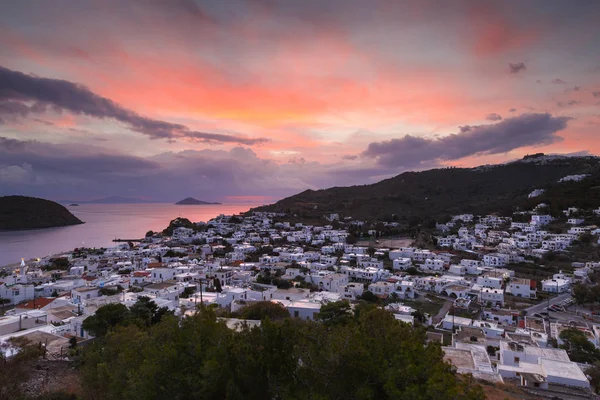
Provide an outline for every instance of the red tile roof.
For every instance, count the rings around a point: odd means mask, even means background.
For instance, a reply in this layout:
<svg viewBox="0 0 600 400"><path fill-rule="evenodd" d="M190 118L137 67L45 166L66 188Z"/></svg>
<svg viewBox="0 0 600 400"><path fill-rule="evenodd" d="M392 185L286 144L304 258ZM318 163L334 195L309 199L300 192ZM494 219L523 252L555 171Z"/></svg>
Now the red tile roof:
<svg viewBox="0 0 600 400"><path fill-rule="evenodd" d="M16 306L17 308L34 309L39 309L44 307L51 303L56 299L54 298L44 298L42 297L31 301L19 304Z"/></svg>

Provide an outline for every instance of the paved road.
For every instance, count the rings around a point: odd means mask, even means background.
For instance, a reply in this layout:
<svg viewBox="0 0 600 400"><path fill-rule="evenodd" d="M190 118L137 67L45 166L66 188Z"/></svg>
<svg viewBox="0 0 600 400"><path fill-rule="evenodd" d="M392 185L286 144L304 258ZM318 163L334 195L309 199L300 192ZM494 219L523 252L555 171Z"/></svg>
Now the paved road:
<svg viewBox="0 0 600 400"><path fill-rule="evenodd" d="M538 313L544 311L547 306L548 308L548 301L542 301L542 302L538 304L525 309L526 312L527 310L527 316L531 316L536 313ZM567 299L571 297L571 293L565 293L551 299L550 300L549 304L551 305L556 304Z"/></svg>

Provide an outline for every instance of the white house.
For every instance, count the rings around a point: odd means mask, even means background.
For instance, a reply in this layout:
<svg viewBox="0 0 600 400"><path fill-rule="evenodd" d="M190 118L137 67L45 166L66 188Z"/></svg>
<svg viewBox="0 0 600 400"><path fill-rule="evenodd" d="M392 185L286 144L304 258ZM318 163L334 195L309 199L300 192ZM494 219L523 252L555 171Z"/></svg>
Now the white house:
<svg viewBox="0 0 600 400"><path fill-rule="evenodd" d="M479 276L477 279L477 284L483 287L493 288L500 289L502 286L503 281L502 277L484 276Z"/></svg>
<svg viewBox="0 0 600 400"><path fill-rule="evenodd" d="M564 293L568 291L570 287L570 280L558 278L559 279L547 279L542 281L542 291L549 293Z"/></svg>
<svg viewBox="0 0 600 400"><path fill-rule="evenodd" d="M430 271L439 272L444 270L444 261L440 259L433 259L430 258L426 259L424 264L422 264L420 268L423 270Z"/></svg>
<svg viewBox="0 0 600 400"><path fill-rule="evenodd" d="M529 387L547 389L549 384L586 388L591 387L587 377L576 363L571 362L565 350L550 348L543 348L515 342L500 341L499 359L498 371L503 378L520 378L521 385Z"/></svg>
<svg viewBox="0 0 600 400"><path fill-rule="evenodd" d="M288 311L292 317L310 320L314 320L320 311L321 307L321 303L317 302L313 302L308 300L300 300L296 301L293 301L286 304L285 307Z"/></svg>
<svg viewBox="0 0 600 400"><path fill-rule="evenodd" d="M393 260L393 269L396 270L405 270L411 267L412 267L412 260L409 258L404 257L400 257Z"/></svg>
<svg viewBox="0 0 600 400"><path fill-rule="evenodd" d="M504 289L483 288L479 291L478 296L478 301L482 304L487 304L488 302L493 305L497 305L504 306Z"/></svg>
<svg viewBox="0 0 600 400"><path fill-rule="evenodd" d="M536 281L528 279L520 278L512 278L510 282L507 284L506 291L514 296L528 298L536 298Z"/></svg>
<svg viewBox="0 0 600 400"><path fill-rule="evenodd" d="M100 288L96 287L82 287L71 290L71 296L73 303L77 304L81 304L91 299L96 298L100 296L99 292Z"/></svg>

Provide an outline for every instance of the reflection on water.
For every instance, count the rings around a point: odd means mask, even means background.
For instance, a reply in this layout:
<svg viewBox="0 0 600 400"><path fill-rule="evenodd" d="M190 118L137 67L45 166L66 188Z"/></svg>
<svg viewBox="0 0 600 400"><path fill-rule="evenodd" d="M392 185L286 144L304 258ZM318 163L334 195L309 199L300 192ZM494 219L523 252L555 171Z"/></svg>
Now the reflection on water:
<svg viewBox="0 0 600 400"><path fill-rule="evenodd" d="M113 245L112 240L116 238L127 239L138 239L143 237L148 230L158 231L164 229L173 218L184 217L194 222L201 221L206 221L220 214L237 214L260 204L240 204L200 205L181 206L169 204L83 204L78 207L68 207L70 211L86 224L37 230L0 232L0 266L17 262L22 258L28 259L70 250L80 246L93 247L105 247Z"/></svg>

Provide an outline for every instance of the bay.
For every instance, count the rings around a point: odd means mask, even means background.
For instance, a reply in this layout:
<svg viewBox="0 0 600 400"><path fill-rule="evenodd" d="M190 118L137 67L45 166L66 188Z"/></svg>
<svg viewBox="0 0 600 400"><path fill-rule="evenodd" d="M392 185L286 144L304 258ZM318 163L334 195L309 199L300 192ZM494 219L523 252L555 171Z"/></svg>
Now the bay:
<svg viewBox="0 0 600 400"><path fill-rule="evenodd" d="M116 238L125 239L142 239L148 230L160 231L167 227L170 221L178 217L187 218L194 222L206 221L221 214L229 215L247 211L262 204L239 203L235 204L203 205L180 205L156 203L151 204L85 204L67 207L72 213L85 223L80 225L36 230L12 231L0 232L0 266L20 262L21 258L29 259L36 258L71 250L78 247L108 247L116 244L111 241Z"/></svg>

